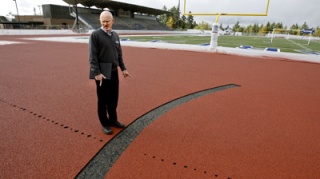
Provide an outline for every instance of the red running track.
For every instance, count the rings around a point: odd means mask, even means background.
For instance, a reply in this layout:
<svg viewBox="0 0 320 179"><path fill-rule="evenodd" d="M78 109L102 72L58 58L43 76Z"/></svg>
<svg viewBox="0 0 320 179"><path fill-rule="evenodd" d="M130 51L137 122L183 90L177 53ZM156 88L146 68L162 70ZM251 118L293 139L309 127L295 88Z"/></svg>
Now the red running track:
<svg viewBox="0 0 320 179"><path fill-rule="evenodd" d="M123 47L125 62L133 78L127 79L120 78L119 119L127 125L145 113L176 98L201 90L232 83L241 87L214 93L188 102L177 107L161 116L142 131L115 163L104 178L250 178L318 178L320 174L320 127L320 86L319 82L320 64L297 62L278 59L224 55L222 54ZM90 160L113 136L106 135L102 132L96 113L96 98L94 82L88 79L88 55L87 44L65 43L24 40L22 36L1 36L0 40L26 42L26 44L4 45L0 47L0 98L1 130L1 178L74 178Z"/></svg>

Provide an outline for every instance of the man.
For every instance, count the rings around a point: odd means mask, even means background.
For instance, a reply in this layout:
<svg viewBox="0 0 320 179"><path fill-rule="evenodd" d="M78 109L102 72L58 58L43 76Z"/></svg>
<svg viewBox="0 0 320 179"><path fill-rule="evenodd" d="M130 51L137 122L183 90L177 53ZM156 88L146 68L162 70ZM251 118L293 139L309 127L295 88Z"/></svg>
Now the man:
<svg viewBox="0 0 320 179"><path fill-rule="evenodd" d="M98 101L98 116L103 130L107 135L112 134L111 126L124 129L125 125L120 123L117 118L117 112L116 110L118 102L119 87L118 70L117 72L119 66L122 71L123 76L126 77L130 76L124 64L122 56L122 51L118 34L112 30L112 26L114 22L112 14L108 11L103 11L100 15L100 19L101 27L93 32L90 36L89 41L89 52L90 74L90 79L95 79Z"/></svg>

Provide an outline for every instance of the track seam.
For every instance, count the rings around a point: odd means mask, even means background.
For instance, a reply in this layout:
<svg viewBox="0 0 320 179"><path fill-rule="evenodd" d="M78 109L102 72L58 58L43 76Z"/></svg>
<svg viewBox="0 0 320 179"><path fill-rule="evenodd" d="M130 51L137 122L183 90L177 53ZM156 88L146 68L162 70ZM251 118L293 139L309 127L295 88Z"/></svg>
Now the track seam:
<svg viewBox="0 0 320 179"><path fill-rule="evenodd" d="M229 84L220 86L203 90L196 92L177 98L162 105L151 110L135 120L129 125L121 131L105 144L98 152L87 164L77 175L75 178L79 179L88 178L104 178L113 165L120 156L145 127L147 126L162 115L174 108L187 102L200 97L216 92L229 89L231 88L240 87L240 85L234 84Z"/></svg>

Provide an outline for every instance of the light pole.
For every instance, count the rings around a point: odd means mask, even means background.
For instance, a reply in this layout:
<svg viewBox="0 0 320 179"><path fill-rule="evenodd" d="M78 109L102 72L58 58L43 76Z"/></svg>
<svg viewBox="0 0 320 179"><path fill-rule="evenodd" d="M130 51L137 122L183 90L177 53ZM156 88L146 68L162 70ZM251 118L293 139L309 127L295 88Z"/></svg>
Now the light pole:
<svg viewBox="0 0 320 179"><path fill-rule="evenodd" d="M79 24L78 10L77 5L77 0L75 0L76 16L76 24L78 33L80 33Z"/></svg>
<svg viewBox="0 0 320 179"><path fill-rule="evenodd" d="M40 5L38 5L39 11L39 15L41 15L41 10Z"/></svg>
<svg viewBox="0 0 320 179"><path fill-rule="evenodd" d="M178 17L177 28L179 31L180 22L179 24L180 18L180 0L178 0L178 9L177 7L178 13Z"/></svg>
<svg viewBox="0 0 320 179"><path fill-rule="evenodd" d="M16 0L12 0L15 2L17 13L19 25L19 29L20 27L20 20L18 8Z"/></svg>

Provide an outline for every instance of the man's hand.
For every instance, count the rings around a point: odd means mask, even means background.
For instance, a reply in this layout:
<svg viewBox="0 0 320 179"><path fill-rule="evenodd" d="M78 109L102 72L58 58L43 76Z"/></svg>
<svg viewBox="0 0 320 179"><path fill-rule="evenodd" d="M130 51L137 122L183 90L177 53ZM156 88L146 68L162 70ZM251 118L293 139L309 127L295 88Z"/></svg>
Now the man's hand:
<svg viewBox="0 0 320 179"><path fill-rule="evenodd" d="M126 70L122 71L123 75L125 78L128 77L133 77L127 72L129 71Z"/></svg>
<svg viewBox="0 0 320 179"><path fill-rule="evenodd" d="M100 87L102 85L103 79L107 79L106 78L103 74L98 74L100 75L95 76L95 80L100 81Z"/></svg>

